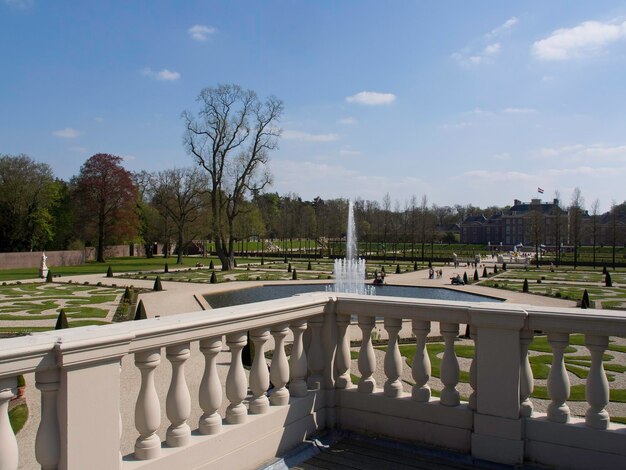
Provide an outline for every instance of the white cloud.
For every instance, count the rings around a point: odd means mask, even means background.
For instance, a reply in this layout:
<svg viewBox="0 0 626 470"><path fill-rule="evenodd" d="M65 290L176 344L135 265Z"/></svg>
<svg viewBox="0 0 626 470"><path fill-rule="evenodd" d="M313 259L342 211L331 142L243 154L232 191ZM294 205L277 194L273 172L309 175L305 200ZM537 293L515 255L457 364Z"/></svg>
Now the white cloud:
<svg viewBox="0 0 626 470"><path fill-rule="evenodd" d="M98 116L99 117L95 117L94 120L99 123L101 123L105 121L106 120L102 117Z"/></svg>
<svg viewBox="0 0 626 470"><path fill-rule="evenodd" d="M207 41L209 37L217 33L217 29L216 28L204 25L199 25L197 24L188 29L188 33L194 40L202 42Z"/></svg>
<svg viewBox="0 0 626 470"><path fill-rule="evenodd" d="M471 48L465 48L458 52L452 54L452 58L458 62L461 66L468 67L478 65L484 63L489 63L493 62L493 58L499 54L501 50L501 44L499 43L487 44L480 53L472 53Z"/></svg>
<svg viewBox="0 0 626 470"><path fill-rule="evenodd" d="M502 161L504 161L509 160L511 156L508 152L504 152L502 153L496 154L491 157L495 160Z"/></svg>
<svg viewBox="0 0 626 470"><path fill-rule="evenodd" d="M313 134L305 132L293 130L284 130L282 134L282 138L289 140L294 140L306 142L330 142L339 140L340 136L334 133L324 134Z"/></svg>
<svg viewBox="0 0 626 470"><path fill-rule="evenodd" d="M547 37L535 42L532 46L532 53L538 60L555 61L586 57L600 53L610 44L626 37L626 20L620 24L616 23L592 21L586 21L574 27L557 29Z"/></svg>
<svg viewBox="0 0 626 470"><path fill-rule="evenodd" d="M81 134L81 132L75 129L67 127L63 129L52 132L53 135L57 137L68 139L73 139L79 137Z"/></svg>
<svg viewBox="0 0 626 470"><path fill-rule="evenodd" d="M518 17L511 17L502 24L491 31L485 35L488 39L502 34L506 32L511 30L518 22Z"/></svg>
<svg viewBox="0 0 626 470"><path fill-rule="evenodd" d="M163 69L157 72L149 68L145 68L141 70L142 75L150 77L157 80L164 81L175 81L181 78L180 73L173 71L168 70L170 69Z"/></svg>
<svg viewBox="0 0 626 470"><path fill-rule="evenodd" d="M350 146L345 146L340 149L339 154L343 156L356 156L361 154L361 152L360 151L355 149Z"/></svg>
<svg viewBox="0 0 626 470"><path fill-rule="evenodd" d="M34 0L4 0L4 3L9 6L12 7L16 8L25 9L29 8L34 5Z"/></svg>
<svg viewBox="0 0 626 470"><path fill-rule="evenodd" d="M356 119L351 117L347 117L339 120L339 124L346 125L353 125L357 123Z"/></svg>
<svg viewBox="0 0 626 470"><path fill-rule="evenodd" d="M538 153L540 157L543 157L575 160L588 162L589 159L593 159L596 161L601 160L622 161L626 162L626 145L609 146L601 144L584 145L580 144L573 144L559 147L553 147L541 148Z"/></svg>
<svg viewBox="0 0 626 470"><path fill-rule="evenodd" d="M370 91L363 91L351 96L345 98L348 103L353 103L365 105L385 105L393 103L396 99L395 95L391 93L382 93Z"/></svg>
<svg viewBox="0 0 626 470"><path fill-rule="evenodd" d="M531 108L524 108L508 107L503 110L504 113L515 114L529 114L538 112L535 109Z"/></svg>

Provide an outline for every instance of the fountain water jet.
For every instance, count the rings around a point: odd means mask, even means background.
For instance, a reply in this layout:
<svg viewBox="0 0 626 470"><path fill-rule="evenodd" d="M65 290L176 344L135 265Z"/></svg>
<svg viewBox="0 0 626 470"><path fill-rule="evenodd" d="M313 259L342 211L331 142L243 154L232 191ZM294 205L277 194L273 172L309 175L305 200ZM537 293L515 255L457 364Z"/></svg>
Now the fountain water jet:
<svg viewBox="0 0 626 470"><path fill-rule="evenodd" d="M374 290L373 286L366 286L365 281L366 265L365 260L358 258L358 254L356 228L354 218L354 210L352 201L350 200L348 206L348 221L346 245L346 257L343 259L336 259L334 262L334 278L335 276L334 292L362 294L374 294Z"/></svg>

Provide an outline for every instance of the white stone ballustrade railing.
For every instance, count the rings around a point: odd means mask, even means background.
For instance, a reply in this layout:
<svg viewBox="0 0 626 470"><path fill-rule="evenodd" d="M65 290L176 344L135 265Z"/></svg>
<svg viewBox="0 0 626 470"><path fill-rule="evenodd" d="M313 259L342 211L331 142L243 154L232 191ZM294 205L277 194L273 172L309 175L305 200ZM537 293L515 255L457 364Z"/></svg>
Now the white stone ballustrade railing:
<svg viewBox="0 0 626 470"><path fill-rule="evenodd" d="M0 341L0 470L18 469L18 447L8 420L8 404L16 391L18 374L35 372L36 386L41 392L41 420L32 452L43 469L122 469L251 468L287 451L314 432L329 428L349 429L448 448L492 461L513 464L529 461L568 468L620 468L626 463L626 427L611 423L606 411L610 387L601 362L611 336L626 337L626 313L597 310L547 309L520 305L442 301L320 293L267 302L111 325L48 332ZM573 418L567 405L570 387L563 356L571 333L583 333L592 361L586 384L586 418ZM120 360L131 353L141 377L136 393L134 453L121 456ZM528 359L528 346L537 330L546 333L554 354L547 385L550 402L546 415L534 412L531 395L534 383ZM468 378L472 389L468 403L461 400L459 388L460 367L453 347L461 324L468 324L476 347ZM431 366L425 341L435 321L445 344L440 373L443 389L437 399L429 388ZM405 394L401 377L403 362L397 342L403 321L411 321L417 347L412 362L413 387ZM389 340L384 362L385 383L375 382L376 361L370 336L377 318L382 317ZM184 366L196 341L204 358L204 370L198 390L191 394ZM163 417L154 379L155 370L163 366L162 351L172 370ZM358 360L359 384L351 381L350 328L363 333ZM249 331L256 353L248 377L242 365L241 355ZM225 384L220 383L215 359L226 345L231 355ZM198 422L190 422L190 408L199 405L203 413ZM169 424L163 442L156 432L164 419ZM264 356L270 340L274 346L269 370ZM218 412L225 397L228 405L223 417ZM285 350L286 339L291 343L289 357Z"/></svg>

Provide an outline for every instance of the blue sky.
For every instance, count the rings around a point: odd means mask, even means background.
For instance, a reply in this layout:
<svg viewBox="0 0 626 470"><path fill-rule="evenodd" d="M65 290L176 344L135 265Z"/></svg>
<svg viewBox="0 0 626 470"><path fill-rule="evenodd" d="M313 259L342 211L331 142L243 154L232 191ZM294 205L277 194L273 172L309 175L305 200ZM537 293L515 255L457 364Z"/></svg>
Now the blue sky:
<svg viewBox="0 0 626 470"><path fill-rule="evenodd" d="M121 155L128 169L153 171L193 164L182 145L182 110L195 111L195 99L202 88L232 82L254 90L262 97L274 94L285 102L280 149L272 154L273 191L298 193L304 198L362 197L381 201L386 192L401 206L413 195L437 204L503 205L537 196L537 186L545 189L544 199L551 199L556 189L567 203L575 186L580 187L589 207L597 197L603 210L626 199L626 10L625 2L545 1L506 2L498 1L321 1L209 2L145 1L121 2L0 0L0 153L25 154L50 164L58 176L69 179L89 156L99 152Z"/></svg>

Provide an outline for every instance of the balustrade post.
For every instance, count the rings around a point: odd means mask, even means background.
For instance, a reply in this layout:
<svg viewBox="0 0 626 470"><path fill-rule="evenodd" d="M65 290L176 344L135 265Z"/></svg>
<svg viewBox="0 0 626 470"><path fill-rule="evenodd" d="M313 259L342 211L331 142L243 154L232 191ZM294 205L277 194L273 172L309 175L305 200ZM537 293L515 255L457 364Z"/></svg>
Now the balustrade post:
<svg viewBox="0 0 626 470"><path fill-rule="evenodd" d="M230 424L240 424L245 422L247 418L247 411L246 406L242 403L247 394L247 381L242 362L242 350L247 342L247 336L246 332L228 334L226 337L226 343L231 350L231 360L226 381L226 395L230 403L226 411L226 421Z"/></svg>
<svg viewBox="0 0 626 470"><path fill-rule="evenodd" d="M156 433L161 423L161 412L159 400L156 390L154 380L154 375L156 367L160 364L160 348L144 351L135 353L135 364L141 373L141 384L136 404L135 413L135 426L140 435L137 439L135 445L135 457L140 460L149 460L159 457L161 453L161 442L159 437Z"/></svg>
<svg viewBox="0 0 626 470"><path fill-rule="evenodd" d="M288 329L287 325L282 324L271 327L271 333L274 339L275 345L274 352L272 357L270 373L270 379L274 386L269 399L271 404L275 406L283 406L288 404L290 395L286 385L289 380L289 365L284 348L284 342L288 333Z"/></svg>
<svg viewBox="0 0 626 470"><path fill-rule="evenodd" d="M291 378L289 388L290 395L296 397L304 397L308 393L306 380L307 368L307 357L303 342L303 335L307 327L306 321L297 321L290 325L294 338L289 362Z"/></svg>
<svg viewBox="0 0 626 470"><path fill-rule="evenodd" d="M18 467L18 447L15 435L11 427L8 413L9 401L16 395L17 385L17 377L0 379L0 469L5 470L16 470Z"/></svg>
<svg viewBox="0 0 626 470"><path fill-rule="evenodd" d="M358 365L361 376L358 385L358 391L364 393L371 393L375 390L376 386L375 380L372 376L376 368L376 360L374 350L372 344L372 339L371 334L375 324L375 317L372 316L358 315L358 325L362 332L362 340L358 360Z"/></svg>
<svg viewBox="0 0 626 470"><path fill-rule="evenodd" d="M570 382L564 362L564 351L569 343L569 334L563 333L548 333L548 341L552 348L553 354L553 361L549 373L547 385L549 396L552 402L548 405L547 414L548 420L559 423L567 423L570 419L570 411L566 402L570 393Z"/></svg>
<svg viewBox="0 0 626 470"><path fill-rule="evenodd" d="M590 370L587 379L585 391L586 399L589 406L586 412L585 421L587 426L597 429L607 429L609 425L609 415L605 408L609 401L609 388L608 381L603 366L602 356L608 347L609 340L607 336L591 335L585 335L585 344L590 352L592 360Z"/></svg>
<svg viewBox="0 0 626 470"><path fill-rule="evenodd" d="M470 325L469 330L470 337L474 343L474 354L471 363L469 371L469 381L472 391L468 399L468 405L474 412L477 408L477 371L478 363L477 359L478 353L478 336L477 327Z"/></svg>
<svg viewBox="0 0 626 470"><path fill-rule="evenodd" d="M520 367L521 361L520 332L527 324L527 312L520 307L511 305L486 304L468 308L468 323L470 327L470 335L474 339L475 347L473 370L470 371L470 382L475 393L471 405L476 407L473 411L473 428L471 440L471 452L473 457L510 465L522 464L524 457L524 428L520 413ZM449 349L453 348L454 337L458 331L456 323L452 329L442 325L442 335L448 335ZM449 329L454 330L453 334L443 332ZM444 366L442 362L442 378L444 373Z"/></svg>
<svg viewBox="0 0 626 470"><path fill-rule="evenodd" d="M189 443L191 436L190 426L186 424L191 412L191 402L190 393L185 379L184 370L184 364L190 356L190 342L166 347L166 357L172 365L172 376L166 399L166 414L171 423L166 432L166 441L168 446L173 447L182 447Z"/></svg>
<svg viewBox="0 0 626 470"><path fill-rule="evenodd" d="M412 320L412 331L416 338L416 348L412 365L412 376L416 383L412 388L412 399L418 402L429 402L431 395L431 390L428 384L431 373L431 364L426 347L426 338L431 331L430 321Z"/></svg>
<svg viewBox="0 0 626 470"><path fill-rule="evenodd" d="M533 339L533 332L530 330L522 330L520 337L521 354L520 357L520 417L528 418L533 416L533 404L529 398L534 389L534 379L532 370L529 359L529 346Z"/></svg>
<svg viewBox="0 0 626 470"><path fill-rule="evenodd" d="M270 381L268 367L265 358L265 345L270 336L269 328L260 328L250 332L250 337L254 345L254 356L249 379L252 397L249 401L249 412L252 414L262 414L269 411L269 401L266 393L270 385Z"/></svg>
<svg viewBox="0 0 626 470"><path fill-rule="evenodd" d="M335 381L335 388L342 389L352 388L352 385L350 373L350 364L351 360L350 349L350 338L348 332L348 328L350 324L350 315L337 315L337 328L338 332L337 337L337 353L335 359L335 365L337 373L337 377Z"/></svg>
<svg viewBox="0 0 626 470"><path fill-rule="evenodd" d="M308 322L309 327L311 330L311 340L308 357L308 365L310 372L308 380L308 388L314 390L319 390L323 381L324 361L324 352L322 344L322 329L324 322L324 318L321 314L312 318Z"/></svg>
<svg viewBox="0 0 626 470"><path fill-rule="evenodd" d="M445 347L441 364L441 380L445 387L441 390L440 404L447 406L456 406L460 404L460 395L456 387L458 383L460 373L458 361L454 348L454 343L459 331L459 325L456 323L440 323L440 331L444 339Z"/></svg>
<svg viewBox="0 0 626 470"><path fill-rule="evenodd" d="M199 403L203 413L199 420L198 427L201 434L208 435L217 434L221 430L222 424L222 418L217 411L221 405L222 401L222 389L216 365L216 356L221 350L222 346L221 337L200 340L200 350L205 358L205 366L199 389Z"/></svg>
<svg viewBox="0 0 626 470"><path fill-rule="evenodd" d="M57 403L60 380L58 368L44 371L35 372L36 388L41 391L41 415L39 427L36 435L35 448L35 455L37 460L41 466L42 470L53 470L57 468L60 460L60 439Z"/></svg>
<svg viewBox="0 0 626 470"><path fill-rule="evenodd" d="M394 318L384 318L384 327L388 334L388 346L384 361L384 369L387 379L384 385L384 395L390 397L397 397L401 396L403 392L402 388L402 384L399 378L402 372L402 358L399 351L398 342L398 334L402 325L402 319Z"/></svg>

